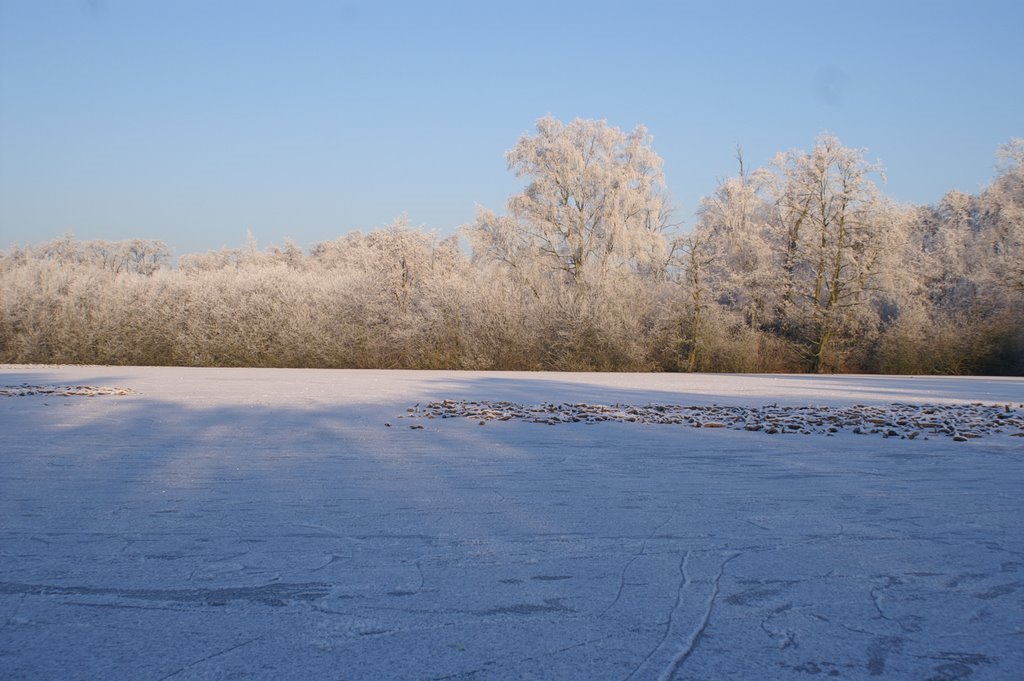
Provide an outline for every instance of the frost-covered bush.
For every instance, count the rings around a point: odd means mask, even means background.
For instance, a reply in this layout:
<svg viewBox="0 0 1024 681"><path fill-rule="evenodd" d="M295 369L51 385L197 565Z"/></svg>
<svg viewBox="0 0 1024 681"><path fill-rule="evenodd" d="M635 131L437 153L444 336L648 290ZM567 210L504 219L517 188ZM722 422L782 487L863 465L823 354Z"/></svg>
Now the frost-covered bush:
<svg viewBox="0 0 1024 681"><path fill-rule="evenodd" d="M1004 373L1024 374L1024 142L1015 139L1001 150L997 178L977 196L950 191L936 207L897 206L883 196L877 183L880 169L826 134L807 151L787 151L762 170L741 170L702 202L695 227L685 237L672 232L660 159L643 127L627 134L598 120L564 124L546 117L507 154L510 168L528 184L507 203L507 216L480 209L475 222L446 239L411 227L403 217L386 227L315 244L308 254L293 243L261 249L251 237L244 247L182 256L173 268L165 244L149 241L77 241L71 237L0 252L0 361L159 365L642 371Z"/></svg>

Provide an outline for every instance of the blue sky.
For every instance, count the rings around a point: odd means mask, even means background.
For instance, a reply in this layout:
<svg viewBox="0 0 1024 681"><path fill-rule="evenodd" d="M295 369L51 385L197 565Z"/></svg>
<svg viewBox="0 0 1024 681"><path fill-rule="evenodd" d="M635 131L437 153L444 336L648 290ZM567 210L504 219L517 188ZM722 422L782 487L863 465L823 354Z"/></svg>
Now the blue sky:
<svg viewBox="0 0 1024 681"><path fill-rule="evenodd" d="M179 254L242 244L249 229L263 246L290 238L304 247L348 232L383 227L404 212L412 224L445 233L472 219L476 202L498 211L522 183L506 170L504 154L539 116L598 118L627 130L642 122L653 135L680 218L689 226L699 199L735 170L734 148L742 144L749 167L765 164L777 151L807 147L826 129L883 163L889 173L884 192L901 202L932 203L952 188L974 193L993 178L996 147L1024 133L1024 52L1019 45L1024 3L1007 1L771 2L398 2L171 0L0 0L0 246L38 242L71 232L81 239L161 238Z"/></svg>

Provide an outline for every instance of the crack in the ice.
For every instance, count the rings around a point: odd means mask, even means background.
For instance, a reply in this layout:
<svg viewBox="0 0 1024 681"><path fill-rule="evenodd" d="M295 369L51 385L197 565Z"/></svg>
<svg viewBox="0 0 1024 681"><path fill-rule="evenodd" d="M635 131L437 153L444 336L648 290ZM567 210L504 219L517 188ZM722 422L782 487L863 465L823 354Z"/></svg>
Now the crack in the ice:
<svg viewBox="0 0 1024 681"><path fill-rule="evenodd" d="M725 559L720 566L713 582L713 587L698 627L693 631L683 647L672 659L667 667L659 677L659 681L670 681L692 653L707 627L719 592L721 578L728 563L742 554L736 553ZM688 582L689 576L685 575Z"/></svg>
<svg viewBox="0 0 1024 681"><path fill-rule="evenodd" d="M880 676L884 674L888 657L894 653L898 653L902 650L904 642L903 638L892 636L883 636L874 639L865 651L868 659L866 665L870 676Z"/></svg>
<svg viewBox="0 0 1024 681"><path fill-rule="evenodd" d="M698 626L693 630L680 651L670 660L669 664L659 677L659 681L670 681L676 672L689 656L707 627L713 607L719 592L719 584L726 565L742 554L736 553L723 560L712 583L712 590ZM676 593L676 598L669 616L662 639L634 668L622 681L627 681L635 676L654 655L665 646L671 633L676 614L682 601L682 594L689 588L693 581L689 573L688 566L692 551L688 550L680 560L679 569L681 577Z"/></svg>
<svg viewBox="0 0 1024 681"><path fill-rule="evenodd" d="M244 587L227 587L203 589L125 589L100 587L40 585L0 582L0 594L20 594L40 596L56 595L61 596L111 596L139 600L213 604L217 605L232 601L246 601L276 606L285 605L288 600L311 601L327 597L330 592L330 585L321 583L273 583L262 586Z"/></svg>
<svg viewBox="0 0 1024 681"><path fill-rule="evenodd" d="M16 621L17 616L27 596L26 594L22 594L21 598L17 602L12 612L6 617L3 625L0 629L6 628Z"/></svg>
<svg viewBox="0 0 1024 681"><path fill-rule="evenodd" d="M479 667L438 677L431 677L430 681L448 681L452 679L467 678L493 669L497 666L518 665L525 662L532 662L596 643L615 637L618 634L610 634L604 636L579 642L553 650L547 651L536 655L505 661L500 665L498 660L490 660L484 663Z"/></svg>
<svg viewBox="0 0 1024 681"><path fill-rule="evenodd" d="M619 601L623 592L625 584L625 575L631 565L645 553L647 545L647 539L642 541L640 550L633 555L626 563L621 570L617 593L611 603L607 606L599 613L599 617L604 617L608 611L612 609Z"/></svg>
<svg viewBox="0 0 1024 681"><path fill-rule="evenodd" d="M351 556L347 556L338 554L331 554L322 565L311 569L311 572L319 571L339 561L344 560L351 558Z"/></svg>
<svg viewBox="0 0 1024 681"><path fill-rule="evenodd" d="M906 625L898 618L888 616L882 608L880 592L902 583L898 578L892 576L888 576L888 581L884 586L878 587L873 587L869 590L872 600L875 609L881 619L894 623L899 626L902 631L906 633L914 633L914 629Z"/></svg>
<svg viewBox="0 0 1024 681"><path fill-rule="evenodd" d="M552 613L575 613L576 610L563 604L564 598L561 597L557 598L550 598L544 599L544 604L540 605L529 603L524 603L498 607L482 610L463 611L472 614L487 616L496 615L530 615Z"/></svg>
<svg viewBox="0 0 1024 681"><path fill-rule="evenodd" d="M322 525L307 523L293 523L293 526L306 529L317 530L324 533L326 536L343 539L350 539L350 537L328 527Z"/></svg>
<svg viewBox="0 0 1024 681"><path fill-rule="evenodd" d="M620 577L617 592L612 602L601 611L598 616L602 617L618 603L624 590L626 573L631 565L639 558L646 553L648 542L657 535L658 532L671 521L679 509L681 504L677 503L665 520L653 529L646 539L642 540L640 549L627 561L620 572Z"/></svg>
<svg viewBox="0 0 1024 681"><path fill-rule="evenodd" d="M625 678L624 681L627 681L635 675L653 656L666 642L670 633L673 620L682 598L682 592L690 585L690 578L686 567L692 551L687 550L680 561L679 569L681 574L680 584L677 588L675 601L669 615L662 638L657 645L648 652L648 653Z"/></svg>
<svg viewBox="0 0 1024 681"><path fill-rule="evenodd" d="M158 679L158 681L165 681L186 671L202 663L241 648L257 641L263 638L264 634L255 637L209 655L188 664Z"/></svg>
<svg viewBox="0 0 1024 681"><path fill-rule="evenodd" d="M679 568L681 578L680 583L676 591L676 598L669 616L662 639L648 654L626 679L631 677L660 649L664 646L671 632L673 622L682 599L682 594L691 584L691 579L687 567L692 551L687 550L680 561Z"/></svg>
<svg viewBox="0 0 1024 681"><path fill-rule="evenodd" d="M187 612L189 608L184 608L180 607L176 608L172 607L148 606L108 603L91 603L79 601L68 601L67 605L87 607L102 609L121 609L144 610L157 610L179 612Z"/></svg>
<svg viewBox="0 0 1024 681"><path fill-rule="evenodd" d="M884 635L880 633L856 627L840 622L836 622L835 624L848 632L860 634L873 637L878 637ZM824 618L819 615L812 615L816 617L831 624L831 620Z"/></svg>
<svg viewBox="0 0 1024 681"><path fill-rule="evenodd" d="M794 610L793 606L788 603L767 613L760 621L760 627L771 639L782 639L780 646L781 650L791 647L798 647L797 637L795 632L788 630L775 631L768 626L769 621L777 615Z"/></svg>

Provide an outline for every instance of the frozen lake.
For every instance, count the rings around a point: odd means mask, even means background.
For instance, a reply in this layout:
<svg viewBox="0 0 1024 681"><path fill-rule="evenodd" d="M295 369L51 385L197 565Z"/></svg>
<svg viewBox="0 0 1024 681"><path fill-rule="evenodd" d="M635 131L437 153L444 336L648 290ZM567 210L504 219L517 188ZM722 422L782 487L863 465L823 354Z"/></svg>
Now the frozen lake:
<svg viewBox="0 0 1024 681"><path fill-rule="evenodd" d="M707 679L1018 679L1024 666L1024 439L1001 433L958 443L946 436L905 440L847 433L804 435L630 423L540 425L523 421L405 418L407 407L443 399L632 404L828 406L985 403L1021 407L1024 379L425 372L0 366L0 386L94 386L132 389L131 395L0 397L0 677L7 679Z"/></svg>

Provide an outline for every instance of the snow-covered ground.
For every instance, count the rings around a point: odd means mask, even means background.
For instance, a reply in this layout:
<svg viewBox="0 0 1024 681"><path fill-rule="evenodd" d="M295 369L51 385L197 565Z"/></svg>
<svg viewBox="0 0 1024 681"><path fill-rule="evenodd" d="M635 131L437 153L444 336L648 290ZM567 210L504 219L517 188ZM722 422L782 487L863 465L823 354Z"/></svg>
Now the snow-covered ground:
<svg viewBox="0 0 1024 681"><path fill-rule="evenodd" d="M524 420L428 419L406 409L444 399L539 404L793 406L997 404L1020 417L1023 379L422 372L8 366L0 369L0 387L38 386L0 397L0 673L3 679L805 679L811 677L919 679L1017 679L1024 668L1024 439L1003 431L959 443L948 437L901 439L841 432L806 435L644 423L538 424Z"/></svg>

